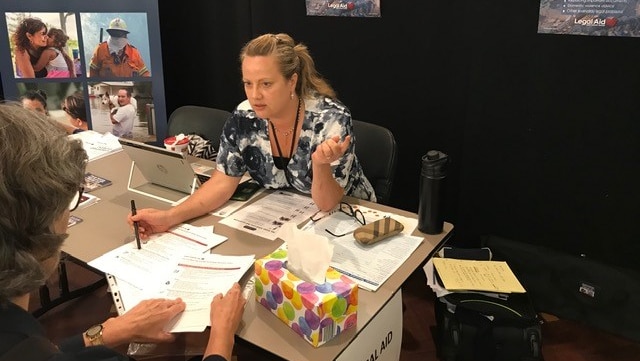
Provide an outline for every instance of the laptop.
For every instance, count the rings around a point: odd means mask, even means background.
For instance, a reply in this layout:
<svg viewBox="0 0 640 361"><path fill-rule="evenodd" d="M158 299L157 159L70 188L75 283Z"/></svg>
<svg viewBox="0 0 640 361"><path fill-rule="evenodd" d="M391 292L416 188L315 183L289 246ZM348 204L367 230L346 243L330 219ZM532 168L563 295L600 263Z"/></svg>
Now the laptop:
<svg viewBox="0 0 640 361"><path fill-rule="evenodd" d="M117 138L120 144L132 161L128 187L129 190L171 203L175 202L194 192L200 184L210 178L214 170L213 166L206 166L205 164L189 161L184 153L171 151L163 148L127 139ZM147 183L132 186L134 169L138 170L146 179Z"/></svg>

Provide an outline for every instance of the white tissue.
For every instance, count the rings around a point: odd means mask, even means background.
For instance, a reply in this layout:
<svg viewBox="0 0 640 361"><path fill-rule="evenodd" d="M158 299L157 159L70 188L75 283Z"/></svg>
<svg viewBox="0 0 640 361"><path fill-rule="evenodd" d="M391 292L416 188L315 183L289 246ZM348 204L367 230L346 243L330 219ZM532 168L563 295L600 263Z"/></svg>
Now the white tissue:
<svg viewBox="0 0 640 361"><path fill-rule="evenodd" d="M173 144L171 145L176 145L182 140L186 137L185 136L183 133L181 133L175 136L175 140Z"/></svg>
<svg viewBox="0 0 640 361"><path fill-rule="evenodd" d="M328 238L323 236L312 233L299 230L294 222L287 222L281 228L277 236L284 240L287 246L287 269L296 276L306 281L318 284L324 284L327 270L329 267L333 252L333 245L329 244Z"/></svg>

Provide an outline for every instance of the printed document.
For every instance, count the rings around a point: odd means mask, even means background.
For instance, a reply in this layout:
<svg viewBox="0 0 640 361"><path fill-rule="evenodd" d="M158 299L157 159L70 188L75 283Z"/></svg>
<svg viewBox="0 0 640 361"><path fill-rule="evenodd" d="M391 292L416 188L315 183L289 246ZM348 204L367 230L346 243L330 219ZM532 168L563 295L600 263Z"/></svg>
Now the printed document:
<svg viewBox="0 0 640 361"><path fill-rule="evenodd" d="M466 260L435 257L433 263L446 289L450 291L454 290L458 291L462 290L483 291L503 293L522 293L526 292L506 262L500 261L488 261Z"/></svg>
<svg viewBox="0 0 640 361"><path fill-rule="evenodd" d="M355 209L360 210L363 214L367 224L386 217L392 217L405 226L403 232L387 239L368 246L362 245L355 240L352 232L361 225L351 216L343 212L335 210L331 212L312 216L317 221L311 221L303 226L303 230L327 237L334 247L332 259L330 265L339 272L348 276L358 283L359 287L372 291L376 291L409 257L422 242L423 238L410 235L417 226L417 219L409 218L368 208L360 205L351 205ZM328 231L337 235L348 233L340 237L333 236Z"/></svg>
<svg viewBox="0 0 640 361"><path fill-rule="evenodd" d="M180 297L186 304L186 309L167 327L167 331L174 332L202 332L210 323L210 304L214 296L219 293L225 294L231 287L234 282L240 281L243 276L253 265L255 261L255 255L235 256L229 256L214 254L201 254L197 255L185 255L179 258L175 264L166 266L169 271L164 279L159 279L156 284L150 284L142 288L136 287L125 281L109 276L109 284L111 292L119 292L119 298L114 300L120 314L124 313L132 308L144 299L155 298L165 298L174 299Z"/></svg>
<svg viewBox="0 0 640 361"><path fill-rule="evenodd" d="M122 147L118 141L117 137L110 133L102 134L98 132L89 130L73 134L68 137L81 140L90 162L94 160L99 159L108 155L121 151Z"/></svg>
<svg viewBox="0 0 640 361"><path fill-rule="evenodd" d="M334 251L330 265L339 272L352 278L358 283L359 287L372 291L376 291L409 257L423 241L423 237L409 236L401 233L369 246L362 245L355 240L352 235L331 239L330 243L334 245Z"/></svg>
<svg viewBox="0 0 640 361"><path fill-rule="evenodd" d="M108 273L141 289L151 281L165 278L171 268L166 265L176 263L176 259L186 254L196 254L203 253L223 242L228 238L212 232L213 226L198 227L187 224L182 224L162 233L152 235L148 241L142 244L141 249L137 249L136 242L132 241L89 262L89 265L102 271Z"/></svg>
<svg viewBox="0 0 640 361"><path fill-rule="evenodd" d="M272 240L276 240L279 229L287 222L294 222L298 225L307 220L310 216L319 210L311 198L307 196L285 191L277 191L267 195L264 197L253 202L220 221L220 223Z"/></svg>

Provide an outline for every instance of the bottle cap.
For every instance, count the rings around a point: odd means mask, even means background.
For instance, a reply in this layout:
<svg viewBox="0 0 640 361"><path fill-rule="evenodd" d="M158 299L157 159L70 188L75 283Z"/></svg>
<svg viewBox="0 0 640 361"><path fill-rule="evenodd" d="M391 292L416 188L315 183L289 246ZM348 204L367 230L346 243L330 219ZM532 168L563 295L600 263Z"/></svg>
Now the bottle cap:
<svg viewBox="0 0 640 361"><path fill-rule="evenodd" d="M426 153L422 158L422 175L432 178L443 178L446 174L446 165L448 161L448 155L439 151L435 150L431 150Z"/></svg>

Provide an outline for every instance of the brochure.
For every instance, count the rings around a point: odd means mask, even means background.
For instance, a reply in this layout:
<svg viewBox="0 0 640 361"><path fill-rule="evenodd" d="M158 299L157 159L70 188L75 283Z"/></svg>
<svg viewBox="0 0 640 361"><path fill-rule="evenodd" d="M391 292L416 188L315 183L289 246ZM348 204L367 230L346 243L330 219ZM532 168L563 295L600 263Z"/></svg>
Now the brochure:
<svg viewBox="0 0 640 361"><path fill-rule="evenodd" d="M84 180L84 192L90 192L100 188L105 187L112 184L112 181L102 177L96 175L89 172L86 172Z"/></svg>

